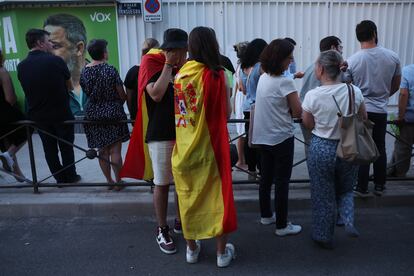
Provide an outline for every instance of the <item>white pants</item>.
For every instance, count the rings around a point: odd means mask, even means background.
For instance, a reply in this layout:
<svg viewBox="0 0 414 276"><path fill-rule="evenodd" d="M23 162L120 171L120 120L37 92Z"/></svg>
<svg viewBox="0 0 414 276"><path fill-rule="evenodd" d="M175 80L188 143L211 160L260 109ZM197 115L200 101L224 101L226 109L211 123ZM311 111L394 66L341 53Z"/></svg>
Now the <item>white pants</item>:
<svg viewBox="0 0 414 276"><path fill-rule="evenodd" d="M154 174L154 178L153 183L158 186L168 185L173 182L172 167L171 161L172 153L175 143L175 141L156 141L148 143L149 153L151 160Z"/></svg>

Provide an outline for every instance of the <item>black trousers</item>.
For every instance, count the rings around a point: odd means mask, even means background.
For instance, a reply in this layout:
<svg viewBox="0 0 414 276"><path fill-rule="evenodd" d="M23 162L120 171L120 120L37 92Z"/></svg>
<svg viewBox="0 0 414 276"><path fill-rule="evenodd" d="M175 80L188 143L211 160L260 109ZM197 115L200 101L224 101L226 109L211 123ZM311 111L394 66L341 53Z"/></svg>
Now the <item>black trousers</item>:
<svg viewBox="0 0 414 276"><path fill-rule="evenodd" d="M275 182L275 198L274 198L276 213L276 228L278 229L285 228L287 224L288 206L289 180L290 181L292 171L294 152L294 137L290 137L281 143L274 146L262 145L260 147L260 152L262 168L261 167L262 176L260 181L259 194L261 217L272 217L271 198L271 187L273 182Z"/></svg>
<svg viewBox="0 0 414 276"><path fill-rule="evenodd" d="M258 149L256 148L251 148L248 146L249 132L249 127L250 123L246 121L245 125L246 141L244 144L245 159L248 166L248 170L251 171L256 171L256 166L259 170L261 169L260 164L260 154ZM244 118L246 119L250 119L250 112L244 112Z"/></svg>
<svg viewBox="0 0 414 276"><path fill-rule="evenodd" d="M63 168L70 166L62 172L57 174L54 176L57 182L60 183L71 182L75 178L76 174L76 170L75 165L71 165L75 160L73 147L46 134L40 131L39 133L43 146L46 160L51 173L54 174ZM73 125L64 125L56 123L51 124L43 124L39 125L39 128L48 132L71 143L75 142L74 141L74 129ZM60 151L62 162L60 162L58 151Z"/></svg>
<svg viewBox="0 0 414 276"><path fill-rule="evenodd" d="M386 171L387 159L385 145L385 141L387 122L387 114L379 113L374 113L368 112L368 119L375 123L373 130L373 139L380 153L380 157L373 163L374 177L374 181L375 185L381 187L385 186L386 180ZM370 165L361 165L359 169L358 178L358 189L365 191L368 189L369 173L370 169Z"/></svg>

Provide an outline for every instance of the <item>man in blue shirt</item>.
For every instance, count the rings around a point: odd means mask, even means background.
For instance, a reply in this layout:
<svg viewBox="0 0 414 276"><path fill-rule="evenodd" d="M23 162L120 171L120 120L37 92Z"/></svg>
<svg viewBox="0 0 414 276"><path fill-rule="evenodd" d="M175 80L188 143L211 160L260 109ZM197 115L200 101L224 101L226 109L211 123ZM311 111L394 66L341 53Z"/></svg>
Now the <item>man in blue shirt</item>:
<svg viewBox="0 0 414 276"><path fill-rule="evenodd" d="M399 127L399 132L398 139L395 140L395 147L391 163L396 164L392 169L391 176L404 177L410 168L410 163L412 155L412 146L414 143L414 64L405 66L402 71L402 79L400 87L400 91L398 109L398 118L396 123Z"/></svg>

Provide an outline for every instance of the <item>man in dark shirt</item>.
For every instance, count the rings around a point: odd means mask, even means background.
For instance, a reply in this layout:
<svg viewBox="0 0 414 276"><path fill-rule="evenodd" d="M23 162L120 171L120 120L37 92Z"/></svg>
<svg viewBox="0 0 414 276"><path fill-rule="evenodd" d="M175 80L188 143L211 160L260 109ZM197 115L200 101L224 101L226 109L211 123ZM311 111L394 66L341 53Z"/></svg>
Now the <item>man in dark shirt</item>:
<svg viewBox="0 0 414 276"><path fill-rule="evenodd" d="M145 141L148 145L149 153L151 159L154 176L154 204L158 225L157 237L156 237L160 250L167 254L172 254L176 252L176 248L172 239L169 233L169 227L166 220L167 214L169 185L173 180L171 162L172 151L175 144L175 124L174 97L173 78L176 71L186 62L187 46L187 42L188 36L186 32L180 29L167 29L164 34L164 41L160 48L162 49L162 56L158 57L164 63L162 69L152 75L146 82L145 90L146 96L145 96L148 115L148 123ZM179 219L175 220L174 232L181 233L181 224ZM144 59L140 68L140 75L144 73L149 65ZM177 205L177 218L179 217L178 203Z"/></svg>
<svg viewBox="0 0 414 276"><path fill-rule="evenodd" d="M24 91L28 107L28 115L29 119L37 122L37 125L40 129L39 133L44 149L46 160L50 170L58 183L65 183L76 182L80 180L80 176L76 174L76 169L74 165L74 154L73 147L55 139L43 132L45 131L60 138L72 143L74 142L74 129L73 125L64 125L60 122L67 120L72 120L73 116L69 104L69 91L72 87L70 73L63 59L52 54L52 44L49 38L49 32L38 29L31 29L26 34L26 42L30 51L27 57L17 66L18 78ZM61 165L58 154L58 145L61 153L62 163Z"/></svg>

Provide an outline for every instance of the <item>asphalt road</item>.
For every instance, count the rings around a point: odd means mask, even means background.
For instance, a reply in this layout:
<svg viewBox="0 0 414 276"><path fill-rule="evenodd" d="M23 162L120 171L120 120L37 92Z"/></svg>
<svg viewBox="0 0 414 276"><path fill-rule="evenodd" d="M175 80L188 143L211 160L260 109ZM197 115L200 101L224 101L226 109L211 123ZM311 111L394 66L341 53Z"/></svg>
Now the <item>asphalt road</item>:
<svg viewBox="0 0 414 276"><path fill-rule="evenodd" d="M228 268L220 269L216 267L215 244L213 240L203 241L199 264L185 264L185 243L181 236L176 237L179 250L177 254L168 256L160 252L155 242L154 217L101 217L0 219L0 275L178 275L187 275L191 274L204 275L226 274L233 275L366 275L414 275L414 207L398 207L400 208L358 209L357 214L357 225L362 235L358 239L346 237L342 228L336 228L337 249L331 251L319 249L310 241L310 211L290 211L290 220L295 223L300 223L305 228L300 235L282 238L273 235L274 226L259 226L257 213L239 213L239 230L230 237L236 248L237 258Z"/></svg>

